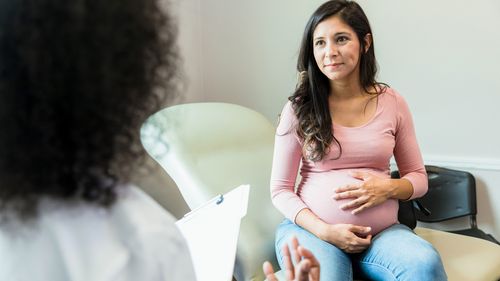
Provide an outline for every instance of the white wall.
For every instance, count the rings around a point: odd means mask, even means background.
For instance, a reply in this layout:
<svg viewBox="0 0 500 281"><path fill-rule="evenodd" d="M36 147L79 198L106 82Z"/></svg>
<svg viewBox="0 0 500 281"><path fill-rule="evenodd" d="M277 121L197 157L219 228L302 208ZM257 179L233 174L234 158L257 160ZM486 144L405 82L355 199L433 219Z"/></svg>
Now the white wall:
<svg viewBox="0 0 500 281"><path fill-rule="evenodd" d="M202 22L201 11L201 0L170 0L171 10L170 12L176 19L178 26L178 44L180 49L180 53L183 63L183 69L178 70L183 72L184 76L184 83L186 88L177 102L182 103L199 101L204 99L204 68L202 53L204 43L201 31Z"/></svg>
<svg viewBox="0 0 500 281"><path fill-rule="evenodd" d="M408 100L414 116L419 141L426 163L466 169L474 173L478 179L479 225L500 238L500 147L500 131L496 123L500 118L500 81L497 77L500 60L500 0L443 0L439 1L359 0L371 22L374 33L376 52L380 67L379 80L387 83L398 90ZM185 53L190 80L190 91L188 96L191 100L228 102L240 104L260 111L274 123L286 99L294 89L296 76L295 67L300 39L308 17L323 0L179 0L187 7L181 15L182 48Z"/></svg>
<svg viewBox="0 0 500 281"><path fill-rule="evenodd" d="M204 20L202 26L202 30L204 41L203 49L206 98L211 101L223 101L241 104L262 112L270 119L275 119L279 110L294 87L296 75L294 68L301 30L309 12L315 8L306 1L293 1L296 7L290 8L292 1L258 0L249 1L241 0L203 0L202 5L202 13Z"/></svg>
<svg viewBox="0 0 500 281"><path fill-rule="evenodd" d="M500 83L498 66L500 62L500 1L494 0L467 1L463 0L431 1L400 1L394 0L372 1L364 0L359 2L364 6L373 25L377 53L380 66L380 80L386 81L400 91L407 99L414 113L421 147L425 154L494 159L500 159L500 132L497 125L500 114L497 107L500 103Z"/></svg>

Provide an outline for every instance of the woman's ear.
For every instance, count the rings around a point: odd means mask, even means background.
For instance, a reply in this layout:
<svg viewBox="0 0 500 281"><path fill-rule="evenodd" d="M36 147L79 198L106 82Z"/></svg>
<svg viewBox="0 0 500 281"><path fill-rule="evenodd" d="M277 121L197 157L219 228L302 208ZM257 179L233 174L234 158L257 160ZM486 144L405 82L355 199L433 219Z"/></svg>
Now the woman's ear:
<svg viewBox="0 0 500 281"><path fill-rule="evenodd" d="M372 35L369 33L367 33L364 38L364 53L366 53L368 51L371 46L372 42Z"/></svg>

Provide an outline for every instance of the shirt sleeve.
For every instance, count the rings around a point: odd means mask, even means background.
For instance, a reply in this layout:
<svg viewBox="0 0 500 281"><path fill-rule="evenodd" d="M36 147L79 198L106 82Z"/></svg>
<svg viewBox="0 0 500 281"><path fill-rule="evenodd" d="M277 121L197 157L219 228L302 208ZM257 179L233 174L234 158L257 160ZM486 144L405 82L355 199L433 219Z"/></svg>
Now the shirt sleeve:
<svg viewBox="0 0 500 281"><path fill-rule="evenodd" d="M179 231L175 239L172 239L171 245L167 250L162 253L160 248L156 250L159 257L163 257L159 265L162 271L162 275L160 280L170 280L174 281L176 280L181 281L196 280L194 268L189 249L186 242L184 238ZM163 239L167 238L165 236L157 238Z"/></svg>
<svg viewBox="0 0 500 281"><path fill-rule="evenodd" d="M394 155L401 177L410 181L413 187L413 193L409 199L419 198L427 192L428 186L427 176L421 154L417 141L412 116L407 103L400 95L396 94L397 110L397 121L395 141Z"/></svg>
<svg viewBox="0 0 500 281"><path fill-rule="evenodd" d="M295 192L295 185L302 154L302 148L295 130L297 120L290 101L285 106L281 114L279 123L276 131L270 187L271 199L275 207L287 218L294 222L299 211L307 207L306 205Z"/></svg>
<svg viewBox="0 0 500 281"><path fill-rule="evenodd" d="M163 225L157 229L151 229L146 233L137 234L136 242L137 246L134 246L131 250L134 255L127 267L128 276L122 280L140 280L185 281L195 281L196 277L193 263L187 243L185 239L175 224L170 225Z"/></svg>

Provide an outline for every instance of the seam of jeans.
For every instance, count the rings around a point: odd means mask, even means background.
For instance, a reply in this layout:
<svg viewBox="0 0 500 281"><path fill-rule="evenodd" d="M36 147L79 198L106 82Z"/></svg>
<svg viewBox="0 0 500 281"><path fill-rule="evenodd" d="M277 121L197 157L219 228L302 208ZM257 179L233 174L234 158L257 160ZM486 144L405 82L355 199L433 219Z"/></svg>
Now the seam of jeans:
<svg viewBox="0 0 500 281"><path fill-rule="evenodd" d="M371 262L363 261L358 262L361 264L365 264L373 266L375 266L384 270L390 274L393 278L394 281L398 281L397 277L395 276L393 272L384 266L380 265L381 264Z"/></svg>

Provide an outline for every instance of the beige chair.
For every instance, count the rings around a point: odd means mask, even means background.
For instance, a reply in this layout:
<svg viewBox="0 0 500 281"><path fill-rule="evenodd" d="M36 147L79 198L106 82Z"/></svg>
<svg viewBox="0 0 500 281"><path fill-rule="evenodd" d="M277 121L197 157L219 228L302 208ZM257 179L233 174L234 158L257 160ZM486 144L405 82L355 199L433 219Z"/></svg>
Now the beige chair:
<svg viewBox="0 0 500 281"><path fill-rule="evenodd" d="M492 242L478 238L457 234L420 227L416 227L415 232L434 246L441 255L446 272L450 281L495 281L500 280L500 246Z"/></svg>
<svg viewBox="0 0 500 281"><path fill-rule="evenodd" d="M144 125L141 134L143 145L151 156L163 167L176 183L182 195L192 210L217 194L224 193L241 184L251 184L248 215L242 220L235 271L235 276L238 281L247 280L264 280L261 265L266 259L275 262L274 243L274 232L282 217L270 203L269 182L272 159L275 128L268 120L259 113L241 106L223 103L196 103L169 107L153 115ZM441 254L450 281L482 281L489 280L496 281L500 276L500 246L480 239L440 231L417 227L415 232L433 244Z"/></svg>

